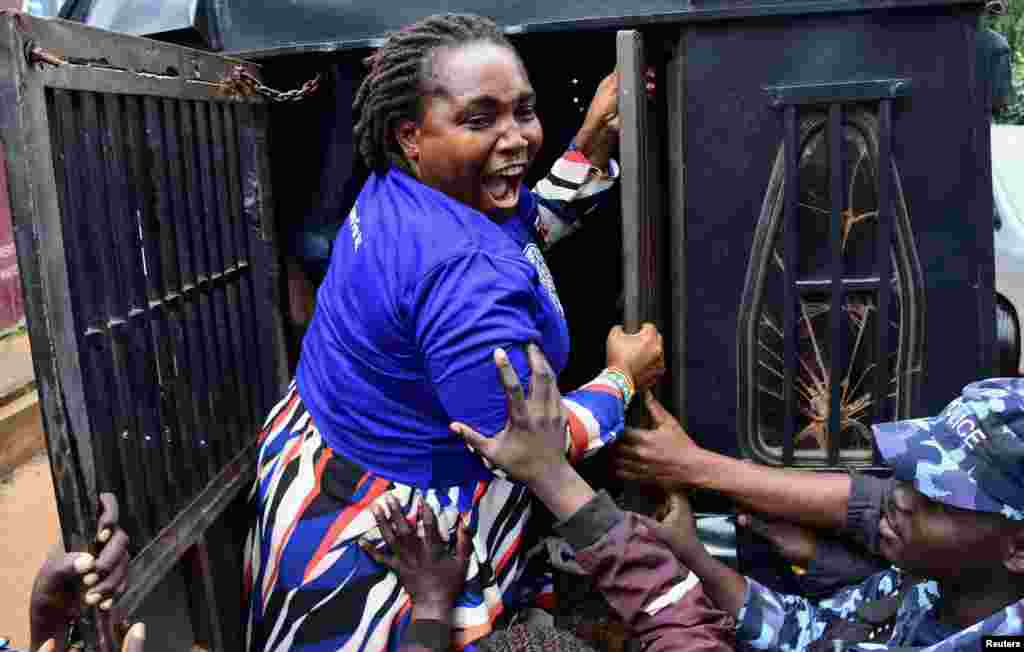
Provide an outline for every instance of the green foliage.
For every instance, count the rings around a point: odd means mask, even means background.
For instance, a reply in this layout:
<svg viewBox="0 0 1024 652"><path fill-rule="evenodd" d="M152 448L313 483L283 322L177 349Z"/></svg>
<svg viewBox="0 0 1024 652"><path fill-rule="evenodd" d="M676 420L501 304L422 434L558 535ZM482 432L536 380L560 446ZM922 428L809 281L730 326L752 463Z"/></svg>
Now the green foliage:
<svg viewBox="0 0 1024 652"><path fill-rule="evenodd" d="M997 123L1024 125L1024 1L1018 0L1011 0L1007 5L1005 13L1001 15L990 15L985 17L984 26L992 29L1002 34L1007 40L1013 54L1012 58L1013 72L1013 96L1007 108L995 116Z"/></svg>

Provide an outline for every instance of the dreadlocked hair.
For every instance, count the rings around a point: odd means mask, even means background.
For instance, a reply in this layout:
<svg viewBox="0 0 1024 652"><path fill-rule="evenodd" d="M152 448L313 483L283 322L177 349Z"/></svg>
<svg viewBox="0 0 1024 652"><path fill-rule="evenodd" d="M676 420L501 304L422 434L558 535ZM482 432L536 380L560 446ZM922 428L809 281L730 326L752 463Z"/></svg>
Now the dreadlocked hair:
<svg viewBox="0 0 1024 652"><path fill-rule="evenodd" d="M593 648L572 634L549 625L517 624L507 629L494 632L474 643L478 652L594 652Z"/></svg>
<svg viewBox="0 0 1024 652"><path fill-rule="evenodd" d="M429 55L437 48L463 45L480 40L515 49L491 19L473 14L440 14L427 17L388 35L383 45L365 61L370 71L357 92L353 105L354 114L358 116L354 129L354 141L361 156L369 168L383 174L391 163L410 172L409 166L393 135L393 130L400 120L419 120Z"/></svg>

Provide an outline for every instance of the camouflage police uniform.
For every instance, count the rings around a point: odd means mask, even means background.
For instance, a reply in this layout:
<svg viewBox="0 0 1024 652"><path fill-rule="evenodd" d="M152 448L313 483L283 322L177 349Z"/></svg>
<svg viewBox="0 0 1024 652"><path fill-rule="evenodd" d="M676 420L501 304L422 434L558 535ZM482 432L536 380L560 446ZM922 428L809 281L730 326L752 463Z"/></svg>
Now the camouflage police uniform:
<svg viewBox="0 0 1024 652"><path fill-rule="evenodd" d="M874 427L878 448L898 480L910 482L926 497L963 509L1001 514L1010 520L1024 519L1024 379L994 379L973 383L937 417L882 424ZM945 627L935 622L933 609L940 595L936 582L913 583L899 569L891 568L844 589L827 599L815 602L798 596L780 594L748 578L748 593L737 619L737 644L740 649L773 650L804 650L838 620L851 619L866 602L902 594L893 627L881 638L844 649L879 650L914 645L921 630ZM993 614L967 629L959 630L926 648L930 652L946 652L981 649L983 635L1024 635L1024 599Z"/></svg>

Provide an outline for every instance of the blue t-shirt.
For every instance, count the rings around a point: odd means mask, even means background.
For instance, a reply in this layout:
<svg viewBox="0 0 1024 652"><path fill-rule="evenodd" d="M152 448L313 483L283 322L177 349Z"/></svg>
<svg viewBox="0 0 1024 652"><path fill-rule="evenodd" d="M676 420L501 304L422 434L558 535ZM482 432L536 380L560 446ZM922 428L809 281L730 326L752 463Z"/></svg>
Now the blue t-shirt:
<svg viewBox="0 0 1024 652"><path fill-rule="evenodd" d="M370 176L335 244L328 274L319 291L315 314L305 338L297 375L299 393L329 447L380 476L402 483L435 488L463 485L492 477L483 465L448 428L452 421L463 421L487 436L499 432L506 424L506 400L492 357L496 347L507 349L525 387L529 370L522 347L532 340L540 345L556 373L564 369L569 353L569 336L562 309L533 232L536 198L523 186L516 213L500 224L393 167L387 174Z"/></svg>

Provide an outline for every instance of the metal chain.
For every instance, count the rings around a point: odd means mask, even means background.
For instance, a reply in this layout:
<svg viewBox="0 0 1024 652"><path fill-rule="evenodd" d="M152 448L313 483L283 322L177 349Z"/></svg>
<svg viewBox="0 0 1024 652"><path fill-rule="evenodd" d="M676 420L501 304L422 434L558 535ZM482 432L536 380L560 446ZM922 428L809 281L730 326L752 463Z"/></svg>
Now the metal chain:
<svg viewBox="0 0 1024 652"><path fill-rule="evenodd" d="M280 91L267 86L240 65L235 67L229 77L221 81L221 85L228 94L246 96L261 95L275 102L293 102L300 101L316 92L319 88L321 76L317 73L316 77L306 82L299 88L288 91Z"/></svg>
<svg viewBox="0 0 1024 652"><path fill-rule="evenodd" d="M231 74L220 81L219 85L226 95L249 97L256 95L261 95L275 102L295 102L303 100L318 91L321 78L320 74L306 82L299 88L288 91L279 91L264 84L241 65L237 65L232 70ZM33 41L28 41L25 46L25 54L28 61L32 64L46 64L54 66L61 66L70 62L35 45Z"/></svg>
<svg viewBox="0 0 1024 652"><path fill-rule="evenodd" d="M1008 4L1007 0L988 0L984 6L988 13L1001 16L1007 14Z"/></svg>

